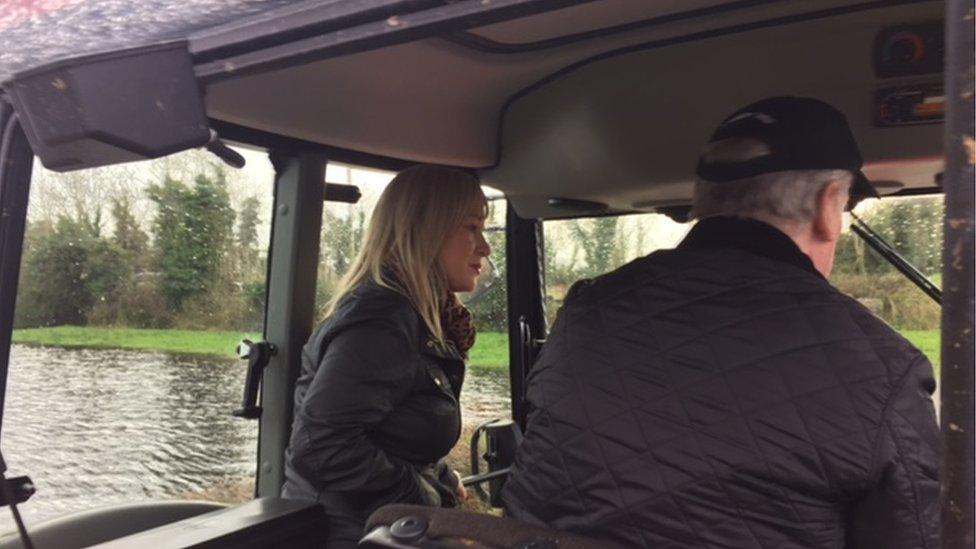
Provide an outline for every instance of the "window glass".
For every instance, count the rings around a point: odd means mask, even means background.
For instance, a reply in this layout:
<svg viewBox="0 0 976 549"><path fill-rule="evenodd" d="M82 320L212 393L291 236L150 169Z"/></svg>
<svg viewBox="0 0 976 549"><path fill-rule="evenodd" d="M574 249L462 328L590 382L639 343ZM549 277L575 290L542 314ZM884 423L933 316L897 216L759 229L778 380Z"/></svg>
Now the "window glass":
<svg viewBox="0 0 976 549"><path fill-rule="evenodd" d="M486 223L486 237L493 251L474 292L458 296L472 313L477 331L476 343L469 353L468 367L461 397L463 426L461 439L448 458L452 467L466 476L470 471L470 435L481 422L500 417L510 417L510 401L508 367L507 300L505 273L505 201L501 193L488 187L482 187L489 200L489 213ZM317 285L317 321L321 321L329 301L334 295L340 279L348 270L359 251L374 208L380 195L395 173L330 162L326 171L326 182L356 185L363 196L356 204L326 202L324 206ZM470 505L477 506L477 498L470 498Z"/></svg>
<svg viewBox="0 0 976 549"><path fill-rule="evenodd" d="M316 304L317 320L321 320L325 310L335 291L341 278L348 270L360 250L370 216L382 192L390 181L395 176L394 172L382 171L335 163L328 163L326 171L326 182L356 186L360 191L361 199L355 204L328 201L324 202L320 246L319 266L317 280Z"/></svg>
<svg viewBox="0 0 976 549"><path fill-rule="evenodd" d="M841 290L857 299L911 341L925 353L937 369L940 361L940 331L941 309L934 301L872 249L865 241L848 229L842 235L838 245L831 283ZM896 251L928 277L936 286L941 287L943 195L934 196L875 199L864 201L855 208L854 213L890 244Z"/></svg>
<svg viewBox="0 0 976 549"><path fill-rule="evenodd" d="M631 260L659 249L676 246L693 224L679 224L660 214L643 214L627 216L545 221L545 260L547 315L552 323L570 286L579 279L592 277L612 270ZM842 291L856 298L925 352L935 367L939 367L940 309L936 303L896 270L847 227L839 242L831 282ZM943 196L874 199L861 202L854 212L940 288L941 281Z"/></svg>
<svg viewBox="0 0 976 549"><path fill-rule="evenodd" d="M562 304L567 292L574 282L582 279L595 277L613 270L637 258L657 250L675 247L691 228L692 223L678 223L663 214L648 213L632 215L545 221L544 226L545 251L546 310L550 326Z"/></svg>
<svg viewBox="0 0 976 549"><path fill-rule="evenodd" d="M62 514L107 505L150 499L201 499L232 503L252 498L258 424L230 416L240 404L246 370L233 351L242 337L261 338L273 171L264 153L238 148L248 161L244 170L229 169L207 153L193 150L157 160L60 174L48 171L35 161L19 288L3 427L3 453L12 475L30 475L38 493L20 507L28 526ZM14 528L7 514L0 512L0 530Z"/></svg>

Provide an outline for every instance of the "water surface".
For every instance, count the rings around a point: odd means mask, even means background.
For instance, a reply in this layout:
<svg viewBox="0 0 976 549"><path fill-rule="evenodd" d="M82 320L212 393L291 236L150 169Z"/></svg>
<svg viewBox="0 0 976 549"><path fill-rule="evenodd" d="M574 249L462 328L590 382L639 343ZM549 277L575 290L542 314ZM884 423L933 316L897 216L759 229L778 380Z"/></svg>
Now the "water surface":
<svg viewBox="0 0 976 549"><path fill-rule="evenodd" d="M235 418L229 413L239 406L245 377L244 362L124 350L77 350L14 345L12 352L0 448L9 466L8 476L30 475L38 492L19 508L29 530L31 525L67 513L107 505L154 499L200 498L205 499L232 498L252 489L246 483L254 474L258 422ZM466 426L508 414L508 376L497 372L470 370L462 397ZM0 508L0 533L15 529L8 509Z"/></svg>

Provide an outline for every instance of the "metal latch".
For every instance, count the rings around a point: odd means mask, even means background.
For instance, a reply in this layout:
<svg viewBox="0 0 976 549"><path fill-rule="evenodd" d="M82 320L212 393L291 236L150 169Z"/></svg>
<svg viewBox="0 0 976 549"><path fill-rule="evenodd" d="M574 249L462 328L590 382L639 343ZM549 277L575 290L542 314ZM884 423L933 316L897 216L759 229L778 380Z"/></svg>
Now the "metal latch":
<svg viewBox="0 0 976 549"><path fill-rule="evenodd" d="M237 346L237 353L240 358L248 361L248 365L242 405L240 409L233 411L234 416L250 419L256 419L261 416L262 408L257 403L259 387L265 366L269 363L271 357L276 354L276 347L267 341L255 342L245 339Z"/></svg>

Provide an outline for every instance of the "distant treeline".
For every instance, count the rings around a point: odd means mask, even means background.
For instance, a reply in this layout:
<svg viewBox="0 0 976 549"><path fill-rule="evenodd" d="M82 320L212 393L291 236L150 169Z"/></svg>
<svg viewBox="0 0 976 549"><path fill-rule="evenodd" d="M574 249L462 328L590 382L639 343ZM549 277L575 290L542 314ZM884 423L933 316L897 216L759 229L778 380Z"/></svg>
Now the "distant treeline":
<svg viewBox="0 0 976 549"><path fill-rule="evenodd" d="M16 316L17 327L71 325L259 331L264 308L268 215L256 195L232 201L223 169L210 165L177 177L166 173L134 190L101 197L107 207L56 209L56 213L28 220ZM661 235L680 232L680 227L657 216L630 216L562 221L545 224L547 247L545 266L550 318L561 305L564 292L575 280L597 276L664 244ZM897 328L930 329L938 326L938 308L850 232L841 238L832 283L869 305ZM937 274L941 268L942 202L938 197L879 202L861 215L880 233L890 240L907 258L927 274ZM371 202L354 205L327 204L324 213L316 303L319 308L326 303L361 246ZM507 331L504 231L488 232L496 271L486 291L481 292L469 303L481 331ZM488 224L498 226L504 219L503 203L496 201Z"/></svg>
<svg viewBox="0 0 976 549"><path fill-rule="evenodd" d="M99 208L28 222L18 297L16 322L18 327L61 325L105 325L149 328L260 329L264 295L264 259L258 239L259 201L255 196L242 201L240 211L233 210L222 169L213 174L199 174L188 183L167 176L160 182L147 186L143 192L157 211L147 232L137 220L130 200L120 197L111 198L109 224L103 220Z"/></svg>

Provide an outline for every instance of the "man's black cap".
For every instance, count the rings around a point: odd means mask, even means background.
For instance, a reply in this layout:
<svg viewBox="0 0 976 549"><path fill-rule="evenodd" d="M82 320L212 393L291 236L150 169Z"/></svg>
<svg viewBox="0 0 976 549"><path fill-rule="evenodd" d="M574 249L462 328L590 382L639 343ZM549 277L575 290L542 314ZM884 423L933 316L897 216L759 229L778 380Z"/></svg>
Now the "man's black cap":
<svg viewBox="0 0 976 549"><path fill-rule="evenodd" d="M712 182L727 182L769 173L796 170L845 170L851 172L854 178L850 192L852 203L864 198L879 196L861 171L863 160L845 117L841 112L823 101L811 98L782 96L764 99L738 110L723 121L713 134L698 164L696 173L701 179ZM759 149L742 159L710 157L709 150L715 150L718 143L736 140L746 143L752 143Z"/></svg>

